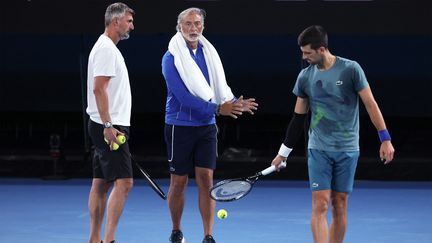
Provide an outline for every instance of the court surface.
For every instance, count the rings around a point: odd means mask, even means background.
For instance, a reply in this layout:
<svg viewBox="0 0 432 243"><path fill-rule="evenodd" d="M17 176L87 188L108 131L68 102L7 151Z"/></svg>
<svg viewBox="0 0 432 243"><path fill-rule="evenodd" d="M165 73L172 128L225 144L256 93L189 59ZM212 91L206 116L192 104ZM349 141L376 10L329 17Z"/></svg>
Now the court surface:
<svg viewBox="0 0 432 243"><path fill-rule="evenodd" d="M21 243L27 242L38 243L58 243L87 242L89 217L87 209L87 200L91 179L75 179L60 181L48 181L37 179L3 178L0 181L0 242ZM432 242L432 182L400 182L356 181L356 186L350 198L348 225L345 242L356 243L375 242L379 243ZM310 192L306 181L276 181L262 180L257 182L252 192L244 198L236 202L218 203L216 209L225 208L228 212L228 218L224 220L215 219L214 238L220 243L312 242L309 224L311 203ZM159 198L142 179L138 179L130 195L118 228L116 240L120 243L137 243L147 242L151 243L168 242L171 226L167 203ZM191 179L182 223L184 235L188 243L200 243L203 237L201 221L197 206L197 188ZM157 180L166 192L168 188L168 179Z"/></svg>

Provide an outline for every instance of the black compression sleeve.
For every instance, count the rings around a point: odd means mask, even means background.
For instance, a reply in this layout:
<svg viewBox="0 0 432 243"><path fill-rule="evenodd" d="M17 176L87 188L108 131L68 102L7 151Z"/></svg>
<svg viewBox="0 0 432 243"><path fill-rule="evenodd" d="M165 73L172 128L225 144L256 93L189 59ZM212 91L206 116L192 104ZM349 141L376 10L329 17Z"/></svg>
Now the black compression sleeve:
<svg viewBox="0 0 432 243"><path fill-rule="evenodd" d="M293 147L300 137L304 130L303 131L304 126L304 122L306 118L307 114L303 114L293 113L293 116L288 126L284 142L283 142L285 146L289 148L293 148Z"/></svg>

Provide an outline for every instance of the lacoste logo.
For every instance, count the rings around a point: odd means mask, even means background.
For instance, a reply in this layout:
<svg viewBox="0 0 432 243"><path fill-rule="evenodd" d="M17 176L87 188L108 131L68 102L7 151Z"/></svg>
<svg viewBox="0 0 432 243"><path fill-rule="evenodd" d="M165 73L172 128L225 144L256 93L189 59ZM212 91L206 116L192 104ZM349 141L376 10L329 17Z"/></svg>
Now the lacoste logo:
<svg viewBox="0 0 432 243"><path fill-rule="evenodd" d="M342 85L343 83L343 81L339 80L337 82L336 80L336 85Z"/></svg>
<svg viewBox="0 0 432 243"><path fill-rule="evenodd" d="M319 184L317 183L312 183L312 187L315 188L319 186Z"/></svg>

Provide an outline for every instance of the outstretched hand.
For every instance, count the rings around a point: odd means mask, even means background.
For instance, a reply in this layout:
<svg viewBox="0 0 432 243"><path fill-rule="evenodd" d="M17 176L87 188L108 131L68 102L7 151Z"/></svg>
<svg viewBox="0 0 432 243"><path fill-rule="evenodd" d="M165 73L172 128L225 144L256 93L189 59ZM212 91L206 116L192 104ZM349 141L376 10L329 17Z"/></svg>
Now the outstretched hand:
<svg viewBox="0 0 432 243"><path fill-rule="evenodd" d="M253 111L258 109L258 103L255 102L255 98L249 98L247 99L243 98L243 94L236 102L242 104L242 110L243 112L247 112L253 115L254 113Z"/></svg>
<svg viewBox="0 0 432 243"><path fill-rule="evenodd" d="M220 105L219 112L220 115L229 116L230 116L236 119L237 117L238 119L238 115L242 115L243 110L242 105L242 103L235 101L237 102L232 101L228 101Z"/></svg>

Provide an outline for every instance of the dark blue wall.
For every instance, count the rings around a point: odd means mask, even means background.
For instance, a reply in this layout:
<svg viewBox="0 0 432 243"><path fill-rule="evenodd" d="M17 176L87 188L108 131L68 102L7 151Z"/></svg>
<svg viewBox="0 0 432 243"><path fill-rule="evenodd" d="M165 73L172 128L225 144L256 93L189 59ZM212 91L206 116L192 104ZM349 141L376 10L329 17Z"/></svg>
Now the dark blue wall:
<svg viewBox="0 0 432 243"><path fill-rule="evenodd" d="M430 25L430 8L427 1L389 1L385 0L363 1L326 1L322 0L292 1L251 0L191 1L184 0L134 1L125 0L127 4L136 10L135 29L130 39L119 43L129 68L134 98L134 113L162 113L164 108L165 86L160 70L161 58L173 33L177 15L183 9L193 6L204 8L207 12L205 34L217 48L223 61L229 83L236 95L255 96L260 103L260 111L264 114L290 114L294 100L291 90L301 66L300 53L296 43L296 38L300 31L312 24L322 24L330 33L330 49L334 54L357 60L365 70L376 97L385 115L400 116L423 116L432 117L429 95L432 79L430 68L432 61L432 29ZM2 13L0 17L0 112L46 111L51 112L78 112L82 110L80 59L85 63L92 45L103 30L103 15L107 5L113 1L89 0L77 0L70 2L47 0L18 0L2 2Z"/></svg>
<svg viewBox="0 0 432 243"><path fill-rule="evenodd" d="M9 34L0 34L1 62L0 101L0 111L81 111L81 102L80 56L86 64L88 54L98 35L70 34ZM335 54L358 61L364 69L377 99L386 115L399 116L432 116L432 109L427 100L432 89L432 74L429 68L432 63L432 49L428 47L432 41L432 36L423 35L408 36L400 35L371 36L363 35L343 35L330 33L330 49ZM255 96L261 103L260 112L284 114L291 111L294 100L291 93L296 77L301 68L300 52L294 35L250 35L210 34L206 36L216 46L223 61L229 84L237 95ZM163 112L165 95L165 85L160 70L160 63L172 33L151 35L132 33L130 40L119 42L119 47L124 55L129 69L133 91L134 111L140 113Z"/></svg>

